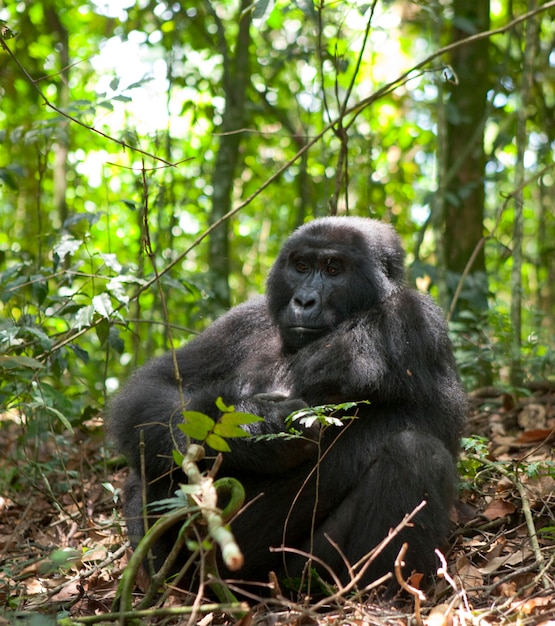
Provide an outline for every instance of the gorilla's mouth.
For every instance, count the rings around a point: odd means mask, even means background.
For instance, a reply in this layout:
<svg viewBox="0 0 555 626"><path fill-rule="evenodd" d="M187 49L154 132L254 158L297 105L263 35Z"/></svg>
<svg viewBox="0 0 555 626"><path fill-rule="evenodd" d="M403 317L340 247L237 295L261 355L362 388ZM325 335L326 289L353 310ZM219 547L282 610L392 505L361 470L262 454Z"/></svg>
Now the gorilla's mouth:
<svg viewBox="0 0 555 626"><path fill-rule="evenodd" d="M315 335L324 334L330 330L326 327L317 327L295 326L289 327L289 331L295 334L302 335Z"/></svg>

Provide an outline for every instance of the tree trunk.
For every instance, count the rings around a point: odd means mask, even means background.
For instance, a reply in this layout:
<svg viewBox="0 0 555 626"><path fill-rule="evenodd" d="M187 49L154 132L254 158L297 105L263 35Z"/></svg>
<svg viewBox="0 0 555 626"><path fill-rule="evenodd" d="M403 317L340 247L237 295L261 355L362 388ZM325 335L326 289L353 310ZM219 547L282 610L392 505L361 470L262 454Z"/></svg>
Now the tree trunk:
<svg viewBox="0 0 555 626"><path fill-rule="evenodd" d="M239 27L236 40L233 46L228 46L223 26L216 14L213 12L218 28L219 47L224 59L223 83L225 96L225 106L219 131L220 139L212 181L213 192L210 225L216 222L232 209L232 195L242 137L241 129L246 126L246 95L250 77L249 68L249 59L251 12L247 9L251 4L251 0L242 0L238 15ZM214 230L210 237L209 248L209 265L216 313L223 309L229 308L231 303L229 283L230 264L229 251L229 224L226 220Z"/></svg>
<svg viewBox="0 0 555 626"><path fill-rule="evenodd" d="M485 156L483 144L483 132L487 111L486 93L489 87L488 39L484 39L456 49L451 54L451 64L457 79L452 85L450 97L447 107L447 124L444 211L444 230L443 243L447 270L454 276L462 274L473 252L483 237ZM489 30L490 0L471 2L467 0L453 0L454 16L452 41L458 41L473 33ZM472 308L487 309L487 278L485 274L485 257L483 246L471 267L471 276L481 272L484 280L473 283ZM469 306L464 297L459 302L459 309ZM454 287L449 285L451 294Z"/></svg>
<svg viewBox="0 0 555 626"><path fill-rule="evenodd" d="M59 122L59 132L53 147L54 155L53 182L54 206L59 216L62 225L68 217L68 210L66 197L67 193L68 154L69 150L69 122L66 118ZM69 38L67 30L60 20L57 11L54 7L47 6L44 11L50 30L56 33L59 39L60 68L57 98L57 106L63 110L67 110L69 103L69 69L70 65L69 48Z"/></svg>
<svg viewBox="0 0 555 626"><path fill-rule="evenodd" d="M511 275L511 324L512 330L510 383L515 386L522 386L524 375L521 361L522 339L522 299L523 290L522 277L524 222L524 203L523 188L526 176L524 161L526 150L528 146L527 128L528 108L531 101L534 81L534 69L537 47L539 23L536 19L532 18L526 22L523 65L521 83L521 97L520 106L517 112L516 133L517 158L515 166L515 187L517 191L515 198L512 250L513 263ZM536 0L528 0L527 10L531 11L536 8Z"/></svg>

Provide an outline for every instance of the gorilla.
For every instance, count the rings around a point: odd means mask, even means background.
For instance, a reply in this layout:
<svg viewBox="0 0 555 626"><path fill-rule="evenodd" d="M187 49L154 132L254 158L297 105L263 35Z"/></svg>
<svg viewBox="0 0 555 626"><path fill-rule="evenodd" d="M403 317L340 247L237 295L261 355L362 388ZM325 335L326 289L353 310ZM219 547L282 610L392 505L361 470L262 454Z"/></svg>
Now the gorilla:
<svg viewBox="0 0 555 626"><path fill-rule="evenodd" d="M427 502L403 531L370 563L359 583L365 585L391 570L402 542L408 543L404 572L433 573L437 564L434 549L442 545L449 531L449 512L456 492L456 459L467 403L457 372L443 315L431 299L406 285L403 249L393 227L369 218L325 217L300 226L286 241L268 276L267 293L233 308L175 354L180 374L177 378L172 353L153 360L137 371L111 403L109 426L119 448L127 457L131 472L124 490L124 511L131 543L135 546L143 535L143 507L170 497L186 478L172 459L172 449L185 447L185 436L176 426L183 421L183 407L219 418L216 399L265 419L243 427L253 436L286 432L286 418L299 408L358 401L355 418L340 426L304 428L304 438L256 437L229 440L231 451L224 453L217 476L234 477L244 485L248 505L232 522L232 530L245 558L238 575L245 581L267 582L271 570L280 578L301 576L309 553L326 566L320 572L325 579L331 570L344 585L350 580L349 564L354 565L380 543L423 499ZM159 567L176 540L178 527L154 544L154 566ZM220 563L220 575L231 575ZM157 518L149 505L149 520Z"/></svg>

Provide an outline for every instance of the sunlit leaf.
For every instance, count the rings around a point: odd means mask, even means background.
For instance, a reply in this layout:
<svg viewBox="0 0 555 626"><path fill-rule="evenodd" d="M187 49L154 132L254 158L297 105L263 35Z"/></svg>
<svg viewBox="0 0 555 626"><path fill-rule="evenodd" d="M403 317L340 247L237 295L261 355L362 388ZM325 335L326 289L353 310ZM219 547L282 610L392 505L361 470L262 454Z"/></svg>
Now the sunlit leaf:
<svg viewBox="0 0 555 626"><path fill-rule="evenodd" d="M212 418L202 413L195 411L185 411L183 415L185 422L178 425L178 428L188 436L199 441L204 441L209 433L213 430L215 422Z"/></svg>
<svg viewBox="0 0 555 626"><path fill-rule="evenodd" d="M264 421L264 418L253 414L240 412L233 412L231 413L224 413L219 422L222 424L237 425L235 426L249 424Z"/></svg>
<svg viewBox="0 0 555 626"><path fill-rule="evenodd" d="M72 255L79 249L83 242L75 239L69 234L64 234L58 243L53 247L53 253L59 257L63 261L67 255Z"/></svg>
<svg viewBox="0 0 555 626"><path fill-rule="evenodd" d="M226 405L221 397L218 397L215 402L218 409L223 413L235 412L234 411L234 406L230 405Z"/></svg>
<svg viewBox="0 0 555 626"><path fill-rule="evenodd" d="M241 427L236 425L219 422L215 425L214 430L214 434L218 435L225 438L233 438L246 437L250 436L248 432L244 431Z"/></svg>
<svg viewBox="0 0 555 626"><path fill-rule="evenodd" d="M92 304L94 311L101 315L102 317L109 318L113 312L113 307L109 296L106 292L93 297Z"/></svg>
<svg viewBox="0 0 555 626"><path fill-rule="evenodd" d="M227 442L221 437L215 434L211 434L206 438L206 442L210 447L219 452L229 452L230 448Z"/></svg>

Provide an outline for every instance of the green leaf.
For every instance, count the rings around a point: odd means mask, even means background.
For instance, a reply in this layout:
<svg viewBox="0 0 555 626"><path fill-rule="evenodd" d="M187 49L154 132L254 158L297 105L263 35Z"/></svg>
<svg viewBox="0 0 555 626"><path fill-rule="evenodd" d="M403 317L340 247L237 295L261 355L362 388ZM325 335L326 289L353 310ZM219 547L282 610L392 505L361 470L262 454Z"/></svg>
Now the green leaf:
<svg viewBox="0 0 555 626"><path fill-rule="evenodd" d="M39 274L37 275L31 276L31 287L33 295L37 302L39 306L43 303L49 291L48 280L43 276Z"/></svg>
<svg viewBox="0 0 555 626"><path fill-rule="evenodd" d="M66 429L72 433L75 431L67 418L62 412L57 409L53 407L48 406L44 406L45 410L51 413L57 417Z"/></svg>
<svg viewBox="0 0 555 626"><path fill-rule="evenodd" d="M182 464L184 459L184 455L182 453L175 449L173 449L172 452L172 456L175 463L179 468Z"/></svg>
<svg viewBox="0 0 555 626"><path fill-rule="evenodd" d="M199 441L204 441L209 433L213 430L215 423L213 419L202 413L195 411L184 411L183 416L186 423L179 424L178 428L188 436Z"/></svg>
<svg viewBox="0 0 555 626"><path fill-rule="evenodd" d="M6 369L15 369L19 368L26 369L28 368L33 369L41 369L43 366L43 364L37 360L33 358L25 356L0 356L0 367Z"/></svg>
<svg viewBox="0 0 555 626"><path fill-rule="evenodd" d="M118 354L123 354L124 350L124 341L120 336L119 331L116 327L112 326L109 332L109 344Z"/></svg>
<svg viewBox="0 0 555 626"><path fill-rule="evenodd" d="M105 318L96 326L95 331L101 345L105 345L104 344L108 337L110 329L110 322Z"/></svg>
<svg viewBox="0 0 555 626"><path fill-rule="evenodd" d="M226 413L221 417L219 424L226 424L238 426L248 424L259 422L263 422L264 418L250 413L236 412Z"/></svg>
<svg viewBox="0 0 555 626"><path fill-rule="evenodd" d="M230 448L226 441L218 435L214 434L210 434L206 439L206 443L213 449L220 452L229 452Z"/></svg>
<svg viewBox="0 0 555 626"><path fill-rule="evenodd" d="M79 346L75 344L71 344L70 347L78 359L79 358L84 364L88 364L89 360L89 355L87 351L83 349Z"/></svg>
<svg viewBox="0 0 555 626"><path fill-rule="evenodd" d="M249 433L244 430L239 426L220 422L215 425L214 430L214 434L218 435L225 438L233 438L246 437L250 436Z"/></svg>
<svg viewBox="0 0 555 626"><path fill-rule="evenodd" d="M227 413L234 412L234 406L230 405L228 406L226 405L221 397L216 398L216 405L219 410L223 413Z"/></svg>
<svg viewBox="0 0 555 626"><path fill-rule="evenodd" d="M253 15L253 19L257 20L262 20L270 14L273 9L276 0L255 0L254 4Z"/></svg>

